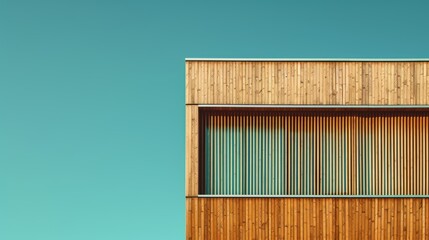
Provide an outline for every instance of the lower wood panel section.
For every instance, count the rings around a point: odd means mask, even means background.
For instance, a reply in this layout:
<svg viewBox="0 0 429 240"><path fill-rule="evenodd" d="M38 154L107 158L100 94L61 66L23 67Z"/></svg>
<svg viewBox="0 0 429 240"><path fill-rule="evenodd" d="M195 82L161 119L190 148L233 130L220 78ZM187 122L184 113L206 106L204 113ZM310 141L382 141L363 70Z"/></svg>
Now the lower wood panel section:
<svg viewBox="0 0 429 240"><path fill-rule="evenodd" d="M294 198L186 198L186 239L333 239L429 239L429 199L424 198Z"/></svg>

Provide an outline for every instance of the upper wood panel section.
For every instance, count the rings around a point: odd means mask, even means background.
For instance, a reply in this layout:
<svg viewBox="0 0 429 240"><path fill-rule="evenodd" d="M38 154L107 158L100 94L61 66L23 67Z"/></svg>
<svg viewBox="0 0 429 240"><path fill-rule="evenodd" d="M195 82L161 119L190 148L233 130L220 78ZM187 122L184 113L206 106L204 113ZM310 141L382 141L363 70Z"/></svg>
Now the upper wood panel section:
<svg viewBox="0 0 429 240"><path fill-rule="evenodd" d="M341 105L419 105L429 104L429 61L344 61L340 62L332 61L216 61L202 60L198 61L186 61L186 104L318 104Z"/></svg>

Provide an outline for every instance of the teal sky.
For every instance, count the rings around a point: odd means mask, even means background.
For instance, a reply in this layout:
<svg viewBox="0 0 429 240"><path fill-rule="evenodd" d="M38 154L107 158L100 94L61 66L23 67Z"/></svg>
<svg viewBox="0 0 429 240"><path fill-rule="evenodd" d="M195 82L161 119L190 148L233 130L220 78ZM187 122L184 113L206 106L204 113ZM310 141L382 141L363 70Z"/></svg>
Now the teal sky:
<svg viewBox="0 0 429 240"><path fill-rule="evenodd" d="M273 1L248 2L220 1L208 3L200 1L141 1L43 0L39 1L1 0L0 5L0 240L46 240L175 239L185 239L184 158L185 154L185 90L184 57L285 58L429 58L428 4L423 1Z"/></svg>

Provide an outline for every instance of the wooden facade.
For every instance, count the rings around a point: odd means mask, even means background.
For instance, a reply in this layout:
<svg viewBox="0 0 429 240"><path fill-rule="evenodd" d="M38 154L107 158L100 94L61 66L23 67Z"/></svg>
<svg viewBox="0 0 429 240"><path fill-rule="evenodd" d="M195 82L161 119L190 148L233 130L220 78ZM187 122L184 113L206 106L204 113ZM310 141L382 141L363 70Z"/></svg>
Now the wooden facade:
<svg viewBox="0 0 429 240"><path fill-rule="evenodd" d="M316 239L320 238L335 239L341 238L354 239L365 237L371 239L429 239L429 202L427 197L429 192L429 119L428 115L429 97L429 61L378 61L304 60L264 61L222 60L186 60L186 176L185 181L186 209L186 239ZM260 108L276 105L305 105L335 106L334 110L312 109L319 112L344 111L343 106L360 105L354 112L366 112L365 106L418 107L416 113L398 115L398 110L390 110L391 115L378 115L373 118L362 119L342 114L340 118L323 118L318 115L295 117L285 116L283 122L269 118L254 120L272 126L293 122L299 128L315 129L340 126L344 128L331 138L339 143L344 140L351 146L358 144L353 142L359 131L374 134L374 140L366 152L371 162L365 165L348 165L350 172L363 171L370 165L375 169L368 178L372 186L371 190L359 189L356 184L360 175L350 175L350 181L345 182L329 180L334 186L349 189L345 198L316 196L339 193L326 191L318 185L321 175L311 180L314 186L313 191L292 193L285 190L274 197L236 196L204 196L204 184L201 177L203 171L201 142L206 134L200 129L205 123L203 109L210 105L222 106L224 110L236 111L241 106L256 105ZM210 123L223 124L229 121L237 123L220 115ZM342 157L347 151L340 147L333 150ZM356 161L355 150L347 150L353 152L346 161ZM320 146L318 152L313 153L316 159L323 155ZM395 187L389 189L383 188L386 181ZM385 170L394 172L389 176L383 175ZM315 195L312 197L296 197L296 195ZM412 112L412 109L400 109L401 112ZM347 138L340 134L347 131ZM327 155L327 159L338 155ZM395 159L391 163L385 159ZM379 110L371 109L374 114ZM362 198L363 194L371 197ZM355 198L351 195L361 195Z"/></svg>

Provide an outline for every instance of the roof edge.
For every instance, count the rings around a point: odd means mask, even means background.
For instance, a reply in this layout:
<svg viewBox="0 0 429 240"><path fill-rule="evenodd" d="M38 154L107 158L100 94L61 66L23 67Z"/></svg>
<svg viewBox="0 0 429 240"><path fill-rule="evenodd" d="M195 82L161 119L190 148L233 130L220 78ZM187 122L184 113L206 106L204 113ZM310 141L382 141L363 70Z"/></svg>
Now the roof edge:
<svg viewBox="0 0 429 240"><path fill-rule="evenodd" d="M259 62L429 62L429 58L185 58L185 61L238 61Z"/></svg>

